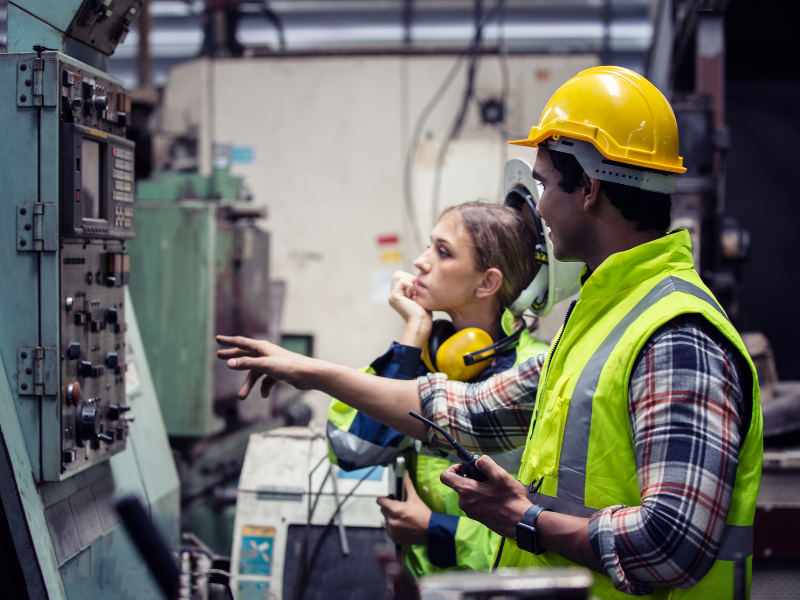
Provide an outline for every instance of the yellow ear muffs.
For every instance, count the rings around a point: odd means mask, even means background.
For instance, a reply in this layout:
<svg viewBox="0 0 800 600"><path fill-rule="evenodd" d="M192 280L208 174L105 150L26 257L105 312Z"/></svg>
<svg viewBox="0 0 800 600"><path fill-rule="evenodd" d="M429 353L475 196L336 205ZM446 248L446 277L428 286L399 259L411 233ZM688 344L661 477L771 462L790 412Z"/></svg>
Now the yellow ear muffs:
<svg viewBox="0 0 800 600"><path fill-rule="evenodd" d="M478 362L471 365L466 365L464 359L466 354L482 350L493 343L491 336L479 328L469 328L456 332L449 321L440 320L435 323L428 342L423 348L422 359L431 371L436 371L446 374L449 379L457 381L469 381L477 376L490 365L491 361ZM447 327L443 325L437 327L437 323L448 323L453 333L442 340L447 331Z"/></svg>

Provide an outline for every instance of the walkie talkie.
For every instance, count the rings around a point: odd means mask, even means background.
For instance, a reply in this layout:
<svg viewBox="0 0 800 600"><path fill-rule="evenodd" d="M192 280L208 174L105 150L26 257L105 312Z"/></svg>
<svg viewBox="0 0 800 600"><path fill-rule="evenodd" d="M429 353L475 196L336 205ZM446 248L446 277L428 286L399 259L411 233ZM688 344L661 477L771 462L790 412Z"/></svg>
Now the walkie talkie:
<svg viewBox="0 0 800 600"><path fill-rule="evenodd" d="M485 474L476 466L476 462L480 456L470 452L439 426L411 410L409 414L442 434L453 447L461 461L461 467L458 474L463 477L472 479L480 482L484 482L488 480Z"/></svg>

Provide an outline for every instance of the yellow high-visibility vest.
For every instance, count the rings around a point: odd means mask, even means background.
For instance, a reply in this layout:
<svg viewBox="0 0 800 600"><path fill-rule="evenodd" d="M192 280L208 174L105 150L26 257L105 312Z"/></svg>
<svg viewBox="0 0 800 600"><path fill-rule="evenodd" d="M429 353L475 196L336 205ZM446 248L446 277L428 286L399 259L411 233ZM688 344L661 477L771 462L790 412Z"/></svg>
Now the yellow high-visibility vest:
<svg viewBox="0 0 800 600"><path fill-rule="evenodd" d="M678 229L661 238L609 257L582 285L580 296L544 364L536 400L536 415L520 467L520 481L526 484L543 479L536 503L565 514L587 517L610 505L642 506L628 407L628 387L633 365L642 347L658 328L681 314L696 313L718 329L740 353L749 369L739 375L748 413L741 416L747 432L740 446L736 478L728 516L713 567L694 587L686 589L656 587L652 598L732 598L736 553L746 557L748 590L752 560L753 522L762 463L762 424L757 373L735 328L694 269L688 232ZM550 551L536 556L518 548L513 540L505 539L499 549L499 567L566 566L574 564ZM596 574L593 595L604 599L629 597L615 589L609 576Z"/></svg>

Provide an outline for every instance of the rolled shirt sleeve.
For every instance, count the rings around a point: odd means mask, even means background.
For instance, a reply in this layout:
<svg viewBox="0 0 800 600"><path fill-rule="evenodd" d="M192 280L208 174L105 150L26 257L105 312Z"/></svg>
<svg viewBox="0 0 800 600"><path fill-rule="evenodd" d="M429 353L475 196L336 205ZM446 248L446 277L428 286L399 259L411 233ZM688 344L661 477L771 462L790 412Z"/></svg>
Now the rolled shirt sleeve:
<svg viewBox="0 0 800 600"><path fill-rule="evenodd" d="M596 513L590 521L589 536L594 552L618 590L634 595L653 594L653 586L692 587L709 571L715 559L727 517L735 481L742 424L739 416L746 408L740 384L740 358L721 335L699 318L684 316L674 320L661 328L652 336L638 357L629 385L629 407L642 505L637 507L613 506Z"/></svg>
<svg viewBox="0 0 800 600"><path fill-rule="evenodd" d="M444 429L468 449L486 454L493 454L524 447L532 417L539 380L545 355L540 355L480 383L471 384L451 381L443 374L436 373L418 378L418 390L424 416ZM431 428L429 442L449 450L449 444Z"/></svg>

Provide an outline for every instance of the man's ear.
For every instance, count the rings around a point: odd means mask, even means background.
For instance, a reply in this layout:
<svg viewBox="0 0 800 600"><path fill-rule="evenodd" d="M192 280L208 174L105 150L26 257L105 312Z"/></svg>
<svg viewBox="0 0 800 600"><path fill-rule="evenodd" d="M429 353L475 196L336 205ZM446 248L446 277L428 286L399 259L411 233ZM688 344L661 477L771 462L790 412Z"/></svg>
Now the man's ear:
<svg viewBox="0 0 800 600"><path fill-rule="evenodd" d="M584 212L587 212L597 205L601 190L601 181L598 179L591 178L584 172L583 177L584 179L582 188L583 190L583 208Z"/></svg>
<svg viewBox="0 0 800 600"><path fill-rule="evenodd" d="M488 269L484 272L483 277L477 288L475 293L477 298L483 298L491 296L499 290L503 282L503 273L498 269L493 267Z"/></svg>

